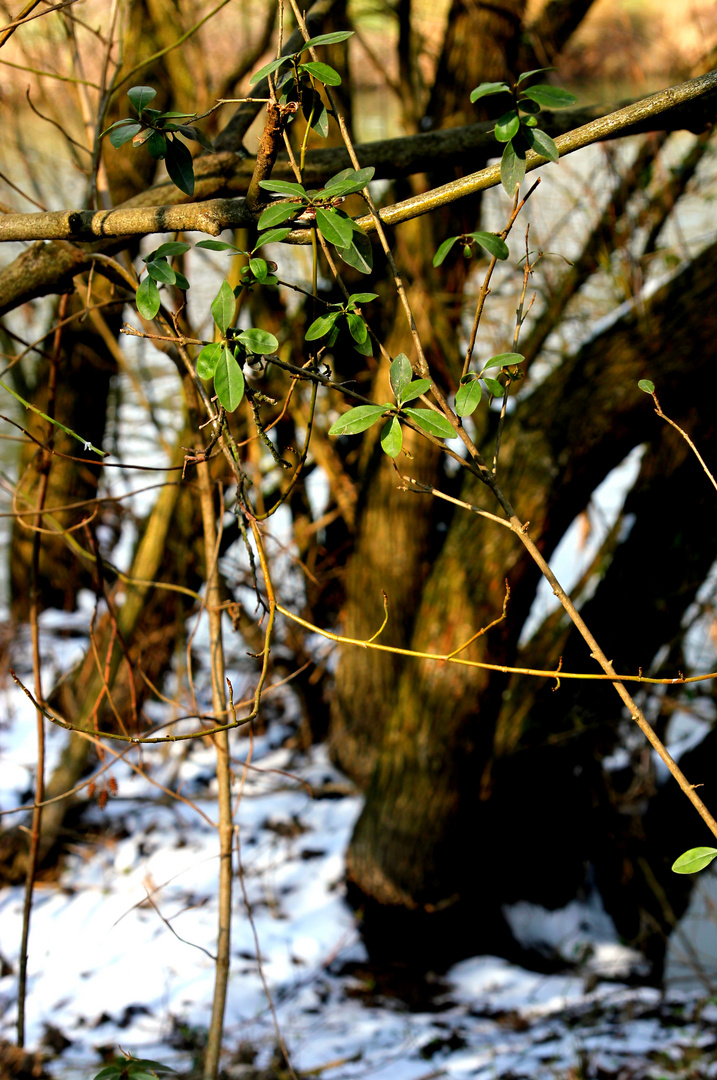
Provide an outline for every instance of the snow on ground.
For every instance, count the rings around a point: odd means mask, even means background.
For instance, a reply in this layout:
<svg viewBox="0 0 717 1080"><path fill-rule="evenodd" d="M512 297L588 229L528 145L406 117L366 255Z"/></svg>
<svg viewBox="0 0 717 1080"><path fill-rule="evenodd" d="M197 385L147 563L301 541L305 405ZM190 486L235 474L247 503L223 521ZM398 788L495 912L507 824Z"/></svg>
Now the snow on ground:
<svg viewBox="0 0 717 1080"><path fill-rule="evenodd" d="M437 1076L545 1080L569 1076L665 1076L668 1070L647 1060L657 1053L667 1063L716 1042L709 1025L717 1018L717 1007L685 995L667 1000L658 991L599 980L607 961L627 959L598 900L551 913L520 903L506 912L518 937L560 947L569 960L579 951L593 959L563 975L535 974L491 955L464 960L435 982L433 1001L416 1013L374 985L354 915L344 901L343 854L361 805L319 745L303 756L283 746L290 729L277 722L255 741L236 815L242 869L254 927L237 884L232 931L232 964L224 1038L228 1065L240 1044L256 1048L258 1065L267 1064L275 1049L276 1034L262 979L263 974L275 1005L279 1026L297 1070L315 1070L328 1080L425 1080ZM212 748L195 741L143 752L149 780L121 762L112 768L119 787L104 809L89 803L84 820L97 827L94 839L77 840L59 882L37 888L30 938L27 1046L39 1046L49 1025L72 1042L48 1067L63 1080L89 1080L100 1067L102 1053L117 1047L185 1069L192 1063L191 1045L209 1020L213 984L217 859L214 763ZM0 708L0 810L14 810L30 791L34 748L34 710L21 691L6 686ZM14 1039L22 890L0 890L0 957L11 971L0 979L0 1038ZM233 738L238 793L250 740ZM56 660L66 662L82 642L57 637ZM66 735L52 728L48 755L55 760ZM151 781L180 790L185 802L166 797ZM702 1076L717 1076L717 1063L704 1060ZM52 617L44 625L51 639Z"/></svg>

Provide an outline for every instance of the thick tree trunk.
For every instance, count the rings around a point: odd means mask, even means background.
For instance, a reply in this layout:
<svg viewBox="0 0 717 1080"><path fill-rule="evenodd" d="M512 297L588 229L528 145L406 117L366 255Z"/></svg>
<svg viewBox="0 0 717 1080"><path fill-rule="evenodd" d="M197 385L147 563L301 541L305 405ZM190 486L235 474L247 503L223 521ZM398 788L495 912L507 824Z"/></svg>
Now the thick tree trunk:
<svg viewBox="0 0 717 1080"><path fill-rule="evenodd" d="M507 678L475 669L418 661L405 668L348 857L349 880L369 902L430 913L463 900L475 919L481 909L494 912L507 897L501 879L493 871L491 833L497 820L490 803L497 797L497 779L492 773L496 728ZM712 247L654 296L641 316L632 313L586 344L509 416L499 468L501 483L547 558L572 520L584 508L591 492L631 449L656 431L650 399L636 388L638 379L649 375L657 385L664 404L679 418L692 409L696 379L707 401L715 389L716 373L702 358L709 354L717 325L711 298L717 278L717 247ZM449 652L500 613L505 577L513 590L508 620L472 646L466 656L500 664L514 661L519 633L534 595L538 575L511 533L464 512L456 513L446 542L422 595L412 646L420 651ZM522 848L522 830L529 829L533 806L524 804L513 841ZM468 501L494 509L468 476L464 496ZM502 800L512 801L523 788L507 777L503 782ZM552 787L556 812L572 816L572 805ZM626 666L609 635L604 644L619 670ZM583 646L575 652L574 665L589 670L590 661ZM550 837L542 844L530 834L535 852L548 851ZM654 651L650 645L638 663L648 664ZM545 902L559 899L545 884ZM616 698L608 716L619 716ZM558 657L545 657L545 665L556 665ZM457 914L449 921L452 929L460 923Z"/></svg>

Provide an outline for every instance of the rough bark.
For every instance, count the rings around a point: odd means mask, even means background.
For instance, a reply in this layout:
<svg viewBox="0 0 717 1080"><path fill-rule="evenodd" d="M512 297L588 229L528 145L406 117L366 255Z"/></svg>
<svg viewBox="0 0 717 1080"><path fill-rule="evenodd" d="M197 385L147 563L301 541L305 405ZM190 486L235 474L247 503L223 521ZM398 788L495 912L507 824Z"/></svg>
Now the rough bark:
<svg viewBox="0 0 717 1080"><path fill-rule="evenodd" d="M421 661L405 669L368 793L349 851L349 876L364 896L383 904L430 911L470 898L470 911L495 909L501 898L501 885L481 857L489 833L491 774L496 722L507 681L504 676ZM678 417L691 408L696 378L708 399L716 376L703 361L717 328L711 298L717 273L717 247L712 247L654 295L642 317L633 311L592 340L519 405L508 424L500 466L501 483L547 558L597 483L654 429L650 400L636 388L638 379L650 375ZM515 658L517 638L534 596L538 576L509 532L464 513L456 514L445 545L422 595L412 647L424 651L451 651L499 613L505 577L510 581L512 596L508 621L471 647L470 657L508 664ZM469 476L463 496L473 504L488 505ZM621 668L622 658L612 654L609 640L605 646ZM591 663L583 652L581 666ZM511 784L508 799L518 790Z"/></svg>

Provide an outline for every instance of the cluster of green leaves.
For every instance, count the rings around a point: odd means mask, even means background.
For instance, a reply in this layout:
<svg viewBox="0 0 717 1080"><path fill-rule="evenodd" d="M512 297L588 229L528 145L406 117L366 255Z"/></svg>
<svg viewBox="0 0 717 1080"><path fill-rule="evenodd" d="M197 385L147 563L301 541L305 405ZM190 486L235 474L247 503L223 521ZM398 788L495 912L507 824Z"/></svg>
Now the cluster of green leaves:
<svg viewBox="0 0 717 1080"><path fill-rule="evenodd" d="M403 439L401 421L409 418L420 428L433 437L447 439L455 436L455 431L449 420L442 414L431 409L406 407L407 403L428 392L431 386L430 379L414 379L410 361L402 352L392 362L389 371L390 384L397 404L385 403L381 405L363 405L350 409L333 424L329 431L329 435L352 435L365 431L381 419L385 418L380 437L381 447L388 456L395 457L401 452Z"/></svg>
<svg viewBox="0 0 717 1080"><path fill-rule="evenodd" d="M258 229L275 229L274 240L284 239L291 229L280 230L275 227L304 215L310 220L315 220L316 226L326 241L334 246L343 260L363 273L370 273L373 266L371 243L359 225L338 206L349 195L361 192L372 178L375 170L372 166L359 170L347 168L332 177L321 190L306 190L302 184L285 181L261 181L260 186L267 191L287 198L269 204L259 218Z"/></svg>
<svg viewBox="0 0 717 1080"><path fill-rule="evenodd" d="M245 390L243 367L244 361L255 355L266 355L276 352L279 343L273 334L257 328L240 331L233 328L236 304L236 294L241 291L242 285L235 291L225 279L211 305L212 316L221 336L220 340L204 346L197 359L197 374L204 380L213 380L214 393L222 406L230 413L236 410L243 398Z"/></svg>
<svg viewBox="0 0 717 1080"><path fill-rule="evenodd" d="M680 874L690 874L698 872L708 867L717 856L717 848L709 847L696 847L685 852L675 860L672 866L673 872Z"/></svg>
<svg viewBox="0 0 717 1080"><path fill-rule="evenodd" d="M136 305L141 316L150 321L154 319L158 313L161 301L159 290L161 284L173 284L182 290L186 290L191 286L187 278L169 264L168 260L189 250L191 245L181 242L169 242L163 244L143 258L148 276L140 283L136 293Z"/></svg>
<svg viewBox="0 0 717 1080"><path fill-rule="evenodd" d="M520 88L521 84L533 76L553 69L541 68L521 74L513 88L504 82L484 82L471 92L470 99L473 103L485 97L506 93L512 94L513 106L501 116L496 123L494 132L497 140L505 145L501 161L501 181L507 193L512 197L525 176L526 166L526 150L530 149L551 161L558 161L559 151L553 139L546 133L537 127L537 115L542 108L555 109L568 107L576 103L577 99L573 94L561 88L546 84Z"/></svg>
<svg viewBox="0 0 717 1080"><path fill-rule="evenodd" d="M521 377L517 370L517 366L525 360L522 354L510 352L499 354L489 359L483 366L480 372L469 371L461 380L455 399L455 410L457 415L463 418L471 415L480 403L482 398L481 379L489 395L496 397L502 397L506 387L496 378L483 374L490 369L498 368L511 380Z"/></svg>
<svg viewBox="0 0 717 1080"><path fill-rule="evenodd" d="M256 254L263 244L277 241L283 239L288 233L290 229L282 230L278 229L264 233L257 238L257 243L251 251L245 251L228 242L215 240L207 240L198 242L195 247L217 251L227 251L234 255L243 255L250 261L241 269L242 285L250 290L256 285L278 285L278 280L274 272L277 268L276 263L270 262Z"/></svg>
<svg viewBox="0 0 717 1080"><path fill-rule="evenodd" d="M368 327L362 315L358 309L361 304L367 303L377 298L376 293L352 293L344 304L330 304L328 313L317 318L309 327L306 334L306 341L312 341L327 337L325 345L331 348L336 342L341 329L345 326L350 334L354 349L364 356L373 356L373 350L368 338Z"/></svg>
<svg viewBox="0 0 717 1080"><path fill-rule="evenodd" d="M111 143L116 149L131 140L135 147L144 146L155 160L164 159L169 176L175 185L190 197L194 192L194 172L191 154L186 145L178 138L180 134L186 138L197 142L206 150L213 153L214 148L210 140L195 126L179 121L196 118L197 113L163 112L147 107L157 94L156 90L148 86L135 86L130 89L127 95L138 116L117 121L107 129Z"/></svg>
<svg viewBox="0 0 717 1080"><path fill-rule="evenodd" d="M479 246L484 249L493 257L504 262L509 257L509 250L504 240L494 233L477 231L470 233L462 234L445 239L438 249L433 260L433 266L438 267L443 263L450 251L456 243L462 244L465 258L470 258L474 252L475 247Z"/></svg>
<svg viewBox="0 0 717 1080"><path fill-rule="evenodd" d="M125 1058L116 1058L112 1064L108 1065L95 1075L94 1080L155 1080L164 1075L175 1072L170 1067L149 1059L139 1059L129 1056Z"/></svg>
<svg viewBox="0 0 717 1080"><path fill-rule="evenodd" d="M315 86L317 82L323 85L336 86L340 85L342 80L338 72L329 65L311 60L300 64L301 55L310 47L339 43L345 41L352 35L354 31L338 31L313 37L295 53L273 60L252 75L249 85L253 85L263 78L276 72L283 67L291 64L291 70L285 72L277 79L277 88L284 91L279 96L280 104L286 104L290 101L299 101L308 125L323 138L328 137L328 110Z"/></svg>

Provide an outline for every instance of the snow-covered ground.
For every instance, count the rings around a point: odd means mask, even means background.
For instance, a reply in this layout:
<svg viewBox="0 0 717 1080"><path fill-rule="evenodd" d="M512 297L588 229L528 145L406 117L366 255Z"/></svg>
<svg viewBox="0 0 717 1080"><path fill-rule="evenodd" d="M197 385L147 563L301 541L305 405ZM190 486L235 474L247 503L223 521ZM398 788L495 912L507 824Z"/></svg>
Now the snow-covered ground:
<svg viewBox="0 0 717 1080"><path fill-rule="evenodd" d="M239 1077L236 1050L254 1047L257 1065L267 1064L278 1040L267 998L267 988L294 1067L331 1080L427 1080L431 1077L517 1078L683 1076L676 1064L700 1051L700 1076L717 1076L713 1029L717 1006L689 995L620 985L613 976L634 958L621 947L598 899L551 914L529 905L516 905L507 913L516 933L528 942L539 940L584 963L559 976L532 973L491 955L472 958L455 965L424 994L424 1011L414 1012L384 989L369 966L353 913L344 901L343 854L361 804L319 745L303 756L283 745L290 730L278 721L253 742L251 769L241 769L250 749L247 737L232 741L237 785L237 842L251 918L237 880L232 934L232 964L225 1031L226 1065ZM95 840L78 841L59 881L37 888L30 939L27 1046L40 1046L50 1027L71 1042L47 1067L64 1080L91 1078L101 1065L101 1053L118 1048L187 1069L210 1015L216 923L217 848L213 749L195 742L169 745L143 756L149 777L137 774L124 761L112 766L119 790L102 810L96 802L88 805L84 819L99 826ZM0 808L7 815L29 791L34 754L34 714L30 702L13 686L4 689L0 717ZM0 980L0 1038L14 1039L22 890L0 891L0 956L9 970ZM50 730L50 763L60 750L66 733ZM168 798L156 784L179 790L185 801ZM58 637L54 644L66 652L82 645Z"/></svg>

